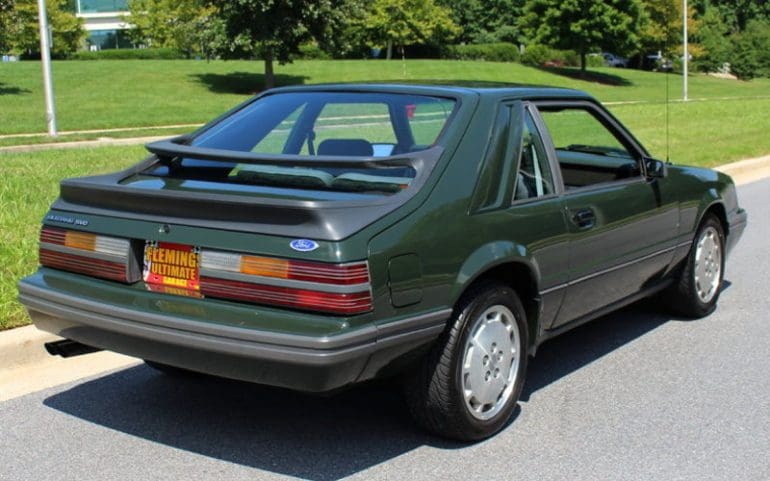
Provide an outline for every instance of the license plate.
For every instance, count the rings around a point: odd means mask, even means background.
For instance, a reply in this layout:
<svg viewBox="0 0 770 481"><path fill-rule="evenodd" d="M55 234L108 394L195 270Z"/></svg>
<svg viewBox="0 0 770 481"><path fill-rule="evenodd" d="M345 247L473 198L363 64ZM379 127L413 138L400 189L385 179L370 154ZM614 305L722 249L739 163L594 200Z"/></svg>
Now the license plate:
<svg viewBox="0 0 770 481"><path fill-rule="evenodd" d="M145 282L151 290L173 293L180 290L196 292L200 290L199 279L199 261L200 255L199 248L187 245L172 243L152 241L147 241L144 252L144 264L143 277Z"/></svg>

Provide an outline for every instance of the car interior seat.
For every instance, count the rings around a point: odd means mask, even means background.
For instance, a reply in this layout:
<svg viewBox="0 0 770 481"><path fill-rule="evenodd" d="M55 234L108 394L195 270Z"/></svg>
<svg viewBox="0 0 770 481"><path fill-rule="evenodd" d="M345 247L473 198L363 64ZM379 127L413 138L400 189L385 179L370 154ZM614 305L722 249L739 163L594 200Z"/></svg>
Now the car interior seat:
<svg viewBox="0 0 770 481"><path fill-rule="evenodd" d="M352 156L371 157L374 153L373 148L371 143L364 139L325 139L318 145L317 154L320 155L345 156Z"/></svg>

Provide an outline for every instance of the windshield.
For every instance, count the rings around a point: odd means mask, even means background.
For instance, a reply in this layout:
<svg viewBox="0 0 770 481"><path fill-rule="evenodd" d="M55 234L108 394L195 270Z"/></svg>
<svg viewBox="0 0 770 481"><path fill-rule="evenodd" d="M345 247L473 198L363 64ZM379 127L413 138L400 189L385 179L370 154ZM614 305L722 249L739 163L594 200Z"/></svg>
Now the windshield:
<svg viewBox="0 0 770 481"><path fill-rule="evenodd" d="M222 120L193 139L189 145L196 147L270 155L292 155L334 157L359 157L378 158L413 154L430 148L435 144L454 110L456 102L451 99L427 96L386 93L356 92L287 92L264 96ZM407 188L417 175L411 166L361 168L355 167L325 166L322 159L315 165L292 166L285 163L278 165L213 161L182 158L175 169L156 167L144 173L155 176L261 186L354 192L395 193Z"/></svg>

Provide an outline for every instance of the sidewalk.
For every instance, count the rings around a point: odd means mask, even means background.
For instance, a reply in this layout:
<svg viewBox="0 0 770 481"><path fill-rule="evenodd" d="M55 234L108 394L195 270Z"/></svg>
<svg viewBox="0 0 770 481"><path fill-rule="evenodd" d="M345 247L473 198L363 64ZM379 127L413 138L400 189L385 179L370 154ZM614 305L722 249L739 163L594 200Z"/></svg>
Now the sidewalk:
<svg viewBox="0 0 770 481"><path fill-rule="evenodd" d="M163 136L156 136L125 138L102 138L94 140L63 142L32 144L14 146L0 147L0 153L12 153L29 152L53 149L70 149L94 147L117 146L123 146L143 144L160 140L167 139L173 136L165 135Z"/></svg>
<svg viewBox="0 0 770 481"><path fill-rule="evenodd" d="M108 371L139 364L137 359L109 352L103 352L66 359L50 356L42 345L61 338L44 332L31 325L6 331L0 332L0 402L78 379L95 375Z"/></svg>
<svg viewBox="0 0 770 481"><path fill-rule="evenodd" d="M745 184L768 177L770 177L770 155L744 160L716 167L715 170L717 170L731 176L737 185Z"/></svg>
<svg viewBox="0 0 770 481"><path fill-rule="evenodd" d="M184 128L197 128L204 124L197 123L195 124L180 124L153 126L131 127L125 127L105 129L78 130L68 131L60 131L57 133L61 136L88 134L98 134L102 133L107 134L111 133L132 131L151 130L173 129ZM0 139L23 138L41 137L46 136L46 132L38 132L36 133L26 133L6 134L0 135Z"/></svg>

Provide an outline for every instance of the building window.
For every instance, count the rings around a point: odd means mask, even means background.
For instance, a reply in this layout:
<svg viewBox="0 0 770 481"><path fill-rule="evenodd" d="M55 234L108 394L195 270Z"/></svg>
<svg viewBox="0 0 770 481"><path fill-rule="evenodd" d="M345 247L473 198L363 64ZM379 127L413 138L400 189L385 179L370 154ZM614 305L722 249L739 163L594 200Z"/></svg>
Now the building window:
<svg viewBox="0 0 770 481"><path fill-rule="evenodd" d="M77 0L79 8L78 8L77 13L85 14L92 13L104 13L128 11L128 0Z"/></svg>
<svg viewBox="0 0 770 481"><path fill-rule="evenodd" d="M86 42L88 50L103 50L123 48L132 48L133 46L131 42L128 38L124 30L96 30L90 31Z"/></svg>

